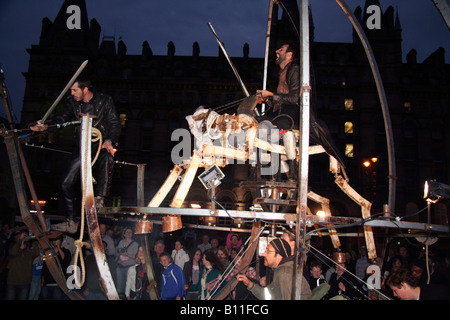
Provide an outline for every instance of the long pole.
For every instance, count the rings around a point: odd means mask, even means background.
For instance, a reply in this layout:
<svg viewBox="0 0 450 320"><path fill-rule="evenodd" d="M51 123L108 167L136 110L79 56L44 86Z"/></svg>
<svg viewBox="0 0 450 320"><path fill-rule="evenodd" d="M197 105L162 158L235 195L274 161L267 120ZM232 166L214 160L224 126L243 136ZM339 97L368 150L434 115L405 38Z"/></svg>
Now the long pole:
<svg viewBox="0 0 450 320"><path fill-rule="evenodd" d="M211 23L212 22L208 22L208 26L209 26L220 47L226 58L236 77L242 88L246 97L249 97L250 95L247 89L238 72L231 60L224 45L223 44L220 40ZM257 116L259 116L259 112L255 107L254 111Z"/></svg>
<svg viewBox="0 0 450 320"><path fill-rule="evenodd" d="M383 114L386 134L389 166L389 187L388 204L392 212L395 212L396 182L396 169L394 145L392 129L388 105L384 88L379 71L378 66L369 42L360 24L344 0L336 0L350 20L359 36L369 61L375 81L380 101Z"/></svg>
<svg viewBox="0 0 450 320"><path fill-rule="evenodd" d="M87 64L89 60L85 60L80 66L78 69L66 85L57 98L50 107L46 113L41 120L38 120L37 123L41 124L45 124L44 123L48 117L53 111L53 110L62 98L73 84L76 80Z"/></svg>
<svg viewBox="0 0 450 320"><path fill-rule="evenodd" d="M263 84L263 90L266 90L267 86L268 66L268 61L270 42L271 27L272 21L273 4L274 0L269 0L269 6L268 19L266 36L265 49L264 65ZM261 107L261 114L265 114L265 103L263 103Z"/></svg>
<svg viewBox="0 0 450 320"><path fill-rule="evenodd" d="M309 21L308 0L299 0L300 18L300 28L301 32L300 41L301 70L300 79L301 83L300 102L300 125L299 129L301 134L299 140L299 148L300 152L299 163L299 176L298 181L299 185L298 200L299 206L297 210L296 245L294 264L294 272L291 296L293 300L301 300L301 295L303 266L305 259L305 245L306 223L307 205L308 183L309 157L309 143L310 121L310 72Z"/></svg>
<svg viewBox="0 0 450 320"><path fill-rule="evenodd" d="M223 44L220 40L211 23L212 22L208 22L208 26L209 26L221 49L224 54L234 73L244 92L247 98L248 97L250 96L247 89L240 76L235 67L231 61L228 54L226 49Z"/></svg>
<svg viewBox="0 0 450 320"><path fill-rule="evenodd" d="M437 9L442 16L450 32L450 7L446 0L432 0Z"/></svg>

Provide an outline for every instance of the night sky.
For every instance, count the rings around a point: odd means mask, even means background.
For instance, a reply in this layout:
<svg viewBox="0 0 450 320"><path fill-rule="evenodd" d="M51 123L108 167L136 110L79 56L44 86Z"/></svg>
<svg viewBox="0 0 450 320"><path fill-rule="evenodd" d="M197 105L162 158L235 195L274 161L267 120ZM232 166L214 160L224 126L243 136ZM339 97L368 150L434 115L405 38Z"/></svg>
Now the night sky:
<svg viewBox="0 0 450 320"><path fill-rule="evenodd" d="M191 55L193 42L199 42L201 56L218 56L218 45L207 24L210 21L231 57L242 57L244 42L250 45L250 57L264 57L264 52L269 0L167 0L163 1L145 0L86 0L89 21L94 18L98 21L102 29L102 36L115 36L117 42L120 38L127 45L127 54L141 54L143 41L148 41L154 55L167 55L167 43L173 40L176 50L175 55ZM29 56L25 49L39 43L42 21L46 16L53 22L60 9L63 0L0 0L0 62L6 77L6 85L9 90L16 119L20 122L20 114L26 81L21 73L27 71ZM447 64L450 60L450 33L443 19L431 0L380 0L382 13L391 5L398 10L403 31L403 58L414 47L417 51L417 57L419 63L440 47L445 47ZM315 40L323 42L351 42L352 32L352 25L337 3L332 0L310 0L315 28ZM354 10L358 5L364 8L365 0L346 0L347 4ZM0 107L0 116L5 117L4 108Z"/></svg>

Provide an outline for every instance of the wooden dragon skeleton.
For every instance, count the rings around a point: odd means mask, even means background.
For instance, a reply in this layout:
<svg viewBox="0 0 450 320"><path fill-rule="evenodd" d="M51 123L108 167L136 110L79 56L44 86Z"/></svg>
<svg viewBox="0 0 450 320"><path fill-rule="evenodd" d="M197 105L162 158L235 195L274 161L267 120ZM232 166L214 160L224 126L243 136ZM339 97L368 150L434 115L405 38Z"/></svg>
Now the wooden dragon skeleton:
<svg viewBox="0 0 450 320"><path fill-rule="evenodd" d="M213 110L200 107L191 115L186 117L191 133L195 138L195 147L190 158L175 166L161 187L147 206L158 208L176 182L181 179L180 183L174 197L171 202L170 207L175 208L181 208L195 177L197 172L200 167L207 169L214 165L223 167L234 161L257 161L257 151L261 151L259 160L269 163L272 158L273 154L280 156L282 162L287 160L290 147L285 145L287 139L283 139L283 144L274 143L270 138L275 134L262 135L260 131L260 123L250 114L256 103L255 96L250 96L242 101L237 110L237 114L219 114ZM358 194L349 184L342 166L333 156L330 155L330 165L329 170L335 175L335 182L343 192L360 206L363 218L370 218L371 203ZM364 226L364 233L370 259L376 258L376 250L371 226ZM320 204L326 216L331 216L330 203L329 199L323 197L309 190L308 195L309 199ZM335 249L339 249L341 245L336 230L330 227L330 236ZM322 146L309 146L309 154L312 155L326 152ZM267 203L277 203L273 197L276 192L266 193ZM297 185L291 182L291 186L294 191L291 195L290 204L295 204L295 192ZM295 143L298 143L298 132L290 131L294 133ZM283 135L287 133L279 130L275 130L276 134ZM298 161L299 154L296 146L296 160ZM279 208L279 206L272 206L272 208Z"/></svg>

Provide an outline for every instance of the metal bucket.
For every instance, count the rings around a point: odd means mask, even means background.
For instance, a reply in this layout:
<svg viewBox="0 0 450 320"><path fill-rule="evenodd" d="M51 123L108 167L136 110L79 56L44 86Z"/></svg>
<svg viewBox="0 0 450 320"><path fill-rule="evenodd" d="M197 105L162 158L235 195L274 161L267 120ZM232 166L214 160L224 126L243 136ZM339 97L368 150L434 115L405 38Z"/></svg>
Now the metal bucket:
<svg viewBox="0 0 450 320"><path fill-rule="evenodd" d="M339 263L346 263L346 260L345 253L340 252L336 252L334 253L333 254L333 258L334 262Z"/></svg>
<svg viewBox="0 0 450 320"><path fill-rule="evenodd" d="M141 219L136 222L135 230L135 234L147 234L153 232L153 222L145 219Z"/></svg>
<svg viewBox="0 0 450 320"><path fill-rule="evenodd" d="M167 216L163 216L162 231L165 232L171 232L182 228L182 223L181 216L175 215L165 215Z"/></svg>

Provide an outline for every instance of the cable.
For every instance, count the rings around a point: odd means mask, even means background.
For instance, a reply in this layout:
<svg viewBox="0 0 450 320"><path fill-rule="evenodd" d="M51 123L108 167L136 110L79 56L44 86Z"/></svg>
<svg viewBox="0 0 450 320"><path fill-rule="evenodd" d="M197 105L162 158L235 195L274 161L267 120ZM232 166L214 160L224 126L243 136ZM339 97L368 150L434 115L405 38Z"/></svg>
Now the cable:
<svg viewBox="0 0 450 320"><path fill-rule="evenodd" d="M309 244L308 245L309 247L316 251L316 252L332 262L335 266L337 263L319 250L317 249L313 246ZM369 286L365 281L361 279L357 276L351 272L346 268L344 268L346 272L355 278L359 281ZM345 281L355 289L359 292L366 297L368 297L369 296L362 292L358 289L351 283L348 282L347 279L343 278L341 278ZM377 293L381 295L388 300L392 300L392 299L381 292L378 289L374 288L373 288ZM329 268L331 266L325 263Z"/></svg>

